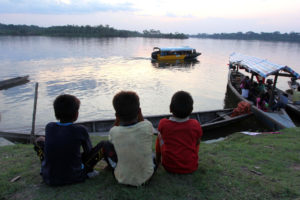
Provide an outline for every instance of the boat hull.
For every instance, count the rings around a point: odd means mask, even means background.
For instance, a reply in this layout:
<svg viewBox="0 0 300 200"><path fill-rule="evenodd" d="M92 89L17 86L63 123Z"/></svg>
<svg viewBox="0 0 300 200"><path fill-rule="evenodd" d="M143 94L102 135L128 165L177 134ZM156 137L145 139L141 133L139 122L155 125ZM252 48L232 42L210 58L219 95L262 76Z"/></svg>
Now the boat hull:
<svg viewBox="0 0 300 200"><path fill-rule="evenodd" d="M234 109L230 109L223 109L217 110L207 111L192 113L190 118L195 119L200 122L203 130L203 139L208 138L206 139L221 137L219 136L224 136L224 131L223 131L225 127L232 127L234 123L238 123L250 117L252 113L242 115L234 117L229 117L233 110ZM82 125L86 127L90 135L107 136L110 130L113 126L115 119L108 119L106 120L101 120L80 122L76 123ZM12 141L17 141L15 140L26 142L30 142L30 134L9 133L5 132L0 132L0 136ZM145 119L149 121L153 124L153 129L154 135L158 133L157 129L159 122L162 118L167 118L172 115L156 115L154 116L146 116Z"/></svg>
<svg viewBox="0 0 300 200"><path fill-rule="evenodd" d="M200 53L194 53L196 54L182 55L170 55L162 56L159 54L152 54L152 59L155 59L160 61L173 60L185 60L196 59L197 57L198 56L202 54Z"/></svg>
<svg viewBox="0 0 300 200"><path fill-rule="evenodd" d="M28 74L27 76L18 77L6 80L0 81L0 90L5 89L7 89L15 86L24 84L30 81L27 79L29 78Z"/></svg>

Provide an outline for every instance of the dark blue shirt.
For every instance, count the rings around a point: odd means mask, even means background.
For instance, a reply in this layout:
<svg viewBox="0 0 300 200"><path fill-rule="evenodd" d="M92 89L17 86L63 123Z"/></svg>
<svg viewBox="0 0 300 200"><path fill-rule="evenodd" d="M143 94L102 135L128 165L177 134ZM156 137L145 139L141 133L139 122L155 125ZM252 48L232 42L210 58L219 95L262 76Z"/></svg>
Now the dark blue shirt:
<svg viewBox="0 0 300 200"><path fill-rule="evenodd" d="M42 175L44 180L47 184L54 185L60 185L67 184L84 181L87 176L83 166L81 158L80 147L82 146L84 152L89 152L92 147L90 139L87 131L85 127L80 125L69 123L64 124L52 122L47 124L45 134L45 159L42 165Z"/></svg>

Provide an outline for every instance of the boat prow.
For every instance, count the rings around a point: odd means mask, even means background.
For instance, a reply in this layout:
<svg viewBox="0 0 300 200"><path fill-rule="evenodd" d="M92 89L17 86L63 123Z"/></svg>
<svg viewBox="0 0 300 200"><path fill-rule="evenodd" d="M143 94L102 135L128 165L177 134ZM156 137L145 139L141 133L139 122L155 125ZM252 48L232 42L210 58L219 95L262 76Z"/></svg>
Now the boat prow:
<svg viewBox="0 0 300 200"><path fill-rule="evenodd" d="M8 89L8 88L23 84L27 83L28 81L29 83L28 77L29 79L29 75L25 75L27 76L23 76L9 79L1 81L0 82L0 90L4 89Z"/></svg>

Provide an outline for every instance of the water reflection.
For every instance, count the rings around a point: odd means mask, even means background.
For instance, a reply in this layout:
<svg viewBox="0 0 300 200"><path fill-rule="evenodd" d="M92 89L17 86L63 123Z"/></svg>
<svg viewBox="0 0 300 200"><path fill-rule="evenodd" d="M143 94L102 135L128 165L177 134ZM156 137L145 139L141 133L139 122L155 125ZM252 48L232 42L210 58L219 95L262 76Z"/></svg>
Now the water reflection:
<svg viewBox="0 0 300 200"><path fill-rule="evenodd" d="M26 85L21 85L10 88L6 90L2 90L3 98L2 96L3 100L5 98L7 99L6 103L9 104L13 104L25 101L32 99L33 93L33 89L32 84L24 84Z"/></svg>
<svg viewBox="0 0 300 200"><path fill-rule="evenodd" d="M0 91L0 111L1 115L0 130L13 130L17 132L29 132L31 125L31 118L33 110L34 83L39 81L39 89L36 125L37 132L42 130L49 121L55 121L52 105L56 96L62 93L69 93L78 97L81 101L79 121L114 118L114 110L111 102L114 95L121 90L134 90L139 94L144 115L168 114L171 96L178 90L185 90L191 93L194 99L194 111L200 111L218 109L223 108L227 79L227 71L228 56L234 51L259 57L264 57L277 63L295 67L296 71L300 72L299 64L300 44L290 44L271 42L223 40L197 39L180 40L168 39L126 38L70 38L48 37L5 37L0 37L0 80L15 76L30 75L30 82L25 85ZM201 62L197 60L189 61L171 61L159 62L151 61L151 53L154 46L192 46L197 49L203 49L203 54L198 58ZM274 45L280 47L280 51L273 51Z"/></svg>
<svg viewBox="0 0 300 200"><path fill-rule="evenodd" d="M165 60L161 61L152 59L151 61L152 65L153 66L157 68L178 68L189 68L193 67L197 64L201 62L196 59L190 60Z"/></svg>
<svg viewBox="0 0 300 200"><path fill-rule="evenodd" d="M52 81L46 82L47 92L49 96L54 96L58 94L63 93L67 91L73 91L71 90L80 91L92 90L98 87L97 86L97 85L101 85L101 83L97 84L96 80L92 80L85 79L81 80L78 80L74 82L63 82L55 81L57 82Z"/></svg>

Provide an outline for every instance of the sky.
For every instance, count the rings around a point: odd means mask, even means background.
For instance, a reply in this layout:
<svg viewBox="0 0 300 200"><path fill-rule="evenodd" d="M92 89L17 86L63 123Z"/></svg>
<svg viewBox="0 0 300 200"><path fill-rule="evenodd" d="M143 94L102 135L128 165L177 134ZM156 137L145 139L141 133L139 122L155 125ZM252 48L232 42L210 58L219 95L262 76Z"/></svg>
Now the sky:
<svg viewBox="0 0 300 200"><path fill-rule="evenodd" d="M7 24L17 24L36 25L46 27L57 25L89 25L93 26L102 25L108 25L117 29L122 29L142 32L144 30L154 29L159 30L164 33L177 32L188 34L207 33L226 33L254 31L255 32L269 32L280 31L281 33L300 32L300 0L194 0L0 0L0 23Z"/></svg>

